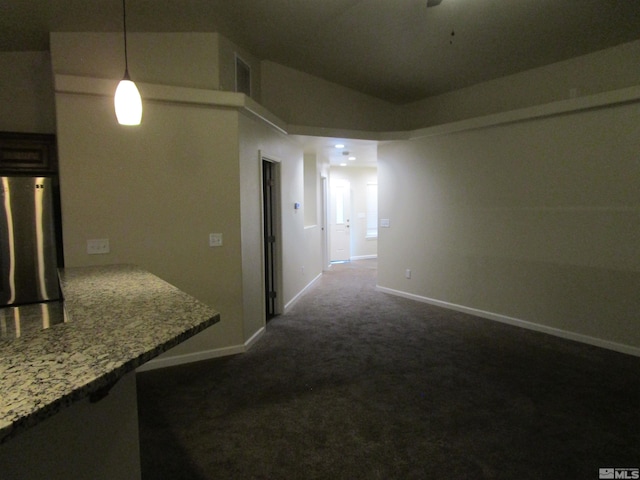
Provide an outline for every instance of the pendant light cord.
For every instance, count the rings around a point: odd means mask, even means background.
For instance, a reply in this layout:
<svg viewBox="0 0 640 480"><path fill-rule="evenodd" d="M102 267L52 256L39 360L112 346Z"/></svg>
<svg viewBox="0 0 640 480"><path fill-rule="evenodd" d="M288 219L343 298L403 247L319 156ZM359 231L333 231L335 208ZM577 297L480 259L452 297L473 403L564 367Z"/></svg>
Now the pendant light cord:
<svg viewBox="0 0 640 480"><path fill-rule="evenodd" d="M127 43L126 17L126 0L123 0L123 23L124 41L125 63L125 80L129 80L128 66Z"/></svg>

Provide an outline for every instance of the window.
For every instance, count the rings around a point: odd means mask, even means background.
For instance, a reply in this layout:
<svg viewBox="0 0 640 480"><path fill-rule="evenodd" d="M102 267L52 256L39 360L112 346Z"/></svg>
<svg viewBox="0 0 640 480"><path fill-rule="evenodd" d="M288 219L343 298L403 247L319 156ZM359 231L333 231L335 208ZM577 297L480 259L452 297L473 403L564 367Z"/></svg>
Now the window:
<svg viewBox="0 0 640 480"><path fill-rule="evenodd" d="M373 183L368 183L366 189L366 238L377 238L378 234L378 185Z"/></svg>

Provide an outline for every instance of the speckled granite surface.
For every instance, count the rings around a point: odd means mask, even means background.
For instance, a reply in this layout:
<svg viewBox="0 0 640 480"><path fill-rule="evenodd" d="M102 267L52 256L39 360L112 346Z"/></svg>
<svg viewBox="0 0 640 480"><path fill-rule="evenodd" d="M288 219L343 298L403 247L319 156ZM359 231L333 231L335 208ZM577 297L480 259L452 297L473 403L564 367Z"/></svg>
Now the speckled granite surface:
<svg viewBox="0 0 640 480"><path fill-rule="evenodd" d="M67 321L43 330L31 331L17 338L0 340L0 442L54 414L62 408L87 397L98 397L127 372L219 321L219 315L215 310L148 272L131 265L114 265L101 267L85 267L64 269L59 272Z"/></svg>

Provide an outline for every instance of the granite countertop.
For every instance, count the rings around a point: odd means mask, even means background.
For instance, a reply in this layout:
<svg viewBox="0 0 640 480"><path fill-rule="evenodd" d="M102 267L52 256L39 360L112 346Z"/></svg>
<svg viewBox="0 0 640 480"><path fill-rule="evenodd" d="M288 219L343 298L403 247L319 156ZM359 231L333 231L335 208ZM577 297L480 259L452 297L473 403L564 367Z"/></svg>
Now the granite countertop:
<svg viewBox="0 0 640 480"><path fill-rule="evenodd" d="M0 442L52 415L72 403L88 397L96 402L124 375L156 356L219 321L218 312L161 279L133 265L113 265L109 266L60 269L60 282L63 295L66 321L41 330L27 332L18 338L0 339Z"/></svg>

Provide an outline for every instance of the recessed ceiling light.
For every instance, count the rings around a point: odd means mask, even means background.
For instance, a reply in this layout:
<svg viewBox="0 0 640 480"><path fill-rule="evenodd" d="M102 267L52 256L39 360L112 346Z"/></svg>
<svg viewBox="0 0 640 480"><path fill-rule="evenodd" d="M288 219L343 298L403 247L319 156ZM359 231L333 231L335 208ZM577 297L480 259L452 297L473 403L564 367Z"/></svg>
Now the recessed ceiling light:
<svg viewBox="0 0 640 480"><path fill-rule="evenodd" d="M344 166L343 167L347 165L346 163L340 163L340 166Z"/></svg>
<svg viewBox="0 0 640 480"><path fill-rule="evenodd" d="M340 149L344 148L346 146L343 144L337 144L336 143L335 148Z"/></svg>
<svg viewBox="0 0 640 480"><path fill-rule="evenodd" d="M352 161L357 159L356 158L355 156L351 156L347 158L350 160Z"/></svg>

